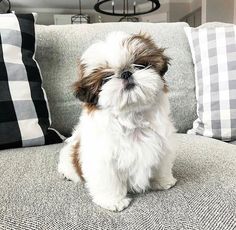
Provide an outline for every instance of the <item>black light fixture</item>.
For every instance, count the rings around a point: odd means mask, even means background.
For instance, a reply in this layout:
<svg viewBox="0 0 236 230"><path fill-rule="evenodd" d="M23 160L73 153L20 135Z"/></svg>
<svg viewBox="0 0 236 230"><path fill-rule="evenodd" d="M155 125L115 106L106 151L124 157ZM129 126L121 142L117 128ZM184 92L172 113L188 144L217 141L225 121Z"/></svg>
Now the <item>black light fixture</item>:
<svg viewBox="0 0 236 230"><path fill-rule="evenodd" d="M81 0L79 0L79 14L73 15L71 18L71 24L78 24L89 23L90 21L90 19L88 15L86 15L82 14Z"/></svg>
<svg viewBox="0 0 236 230"><path fill-rule="evenodd" d="M117 9L119 8L115 7L115 1L113 0L98 0L94 7L95 11L96 11L102 14L113 16L121 16L123 17L119 20L121 21L125 21L123 20L130 21L138 21L138 18L134 16L136 16L146 14L155 11L160 8L160 5L159 0L146 0L146 2L150 2L150 9L145 10L137 11L136 6L136 1L134 1L130 4L129 0L123 0L123 5L122 9ZM107 2L111 2L111 6L110 10L107 10L101 9L101 6Z"/></svg>
<svg viewBox="0 0 236 230"><path fill-rule="evenodd" d="M0 0L0 13L11 13L11 4L9 0Z"/></svg>

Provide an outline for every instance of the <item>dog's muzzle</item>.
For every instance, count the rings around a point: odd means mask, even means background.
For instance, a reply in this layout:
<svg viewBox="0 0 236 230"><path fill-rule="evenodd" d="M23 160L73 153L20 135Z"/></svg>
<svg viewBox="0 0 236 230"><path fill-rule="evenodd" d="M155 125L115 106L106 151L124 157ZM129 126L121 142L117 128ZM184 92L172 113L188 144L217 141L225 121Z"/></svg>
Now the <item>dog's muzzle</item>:
<svg viewBox="0 0 236 230"><path fill-rule="evenodd" d="M121 73L121 77L119 77L125 81L123 81L124 83L125 90L129 90L135 87L135 85L132 72L128 71L125 71Z"/></svg>

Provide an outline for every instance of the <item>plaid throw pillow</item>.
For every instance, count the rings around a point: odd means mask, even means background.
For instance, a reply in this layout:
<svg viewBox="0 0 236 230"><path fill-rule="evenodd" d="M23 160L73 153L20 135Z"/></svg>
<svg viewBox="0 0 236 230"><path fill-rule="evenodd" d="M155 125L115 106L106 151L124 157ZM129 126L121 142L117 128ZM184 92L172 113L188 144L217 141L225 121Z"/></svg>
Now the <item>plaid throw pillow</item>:
<svg viewBox="0 0 236 230"><path fill-rule="evenodd" d="M236 140L236 26L232 25L233 26L208 28L184 28L187 35L190 46L195 67L196 96L197 100L197 110L198 118L194 121L192 130L187 132L191 134L197 134L218 139L225 141L229 141Z"/></svg>
<svg viewBox="0 0 236 230"><path fill-rule="evenodd" d="M35 33L34 29L35 19L35 14L25 14L21 15L9 13L11 14L0 14L0 149L26 146L41 145L62 142L62 139L59 133L55 130L49 127L51 123L49 111L46 96L44 91L41 87L42 83L40 71L37 63L34 58L35 52Z"/></svg>

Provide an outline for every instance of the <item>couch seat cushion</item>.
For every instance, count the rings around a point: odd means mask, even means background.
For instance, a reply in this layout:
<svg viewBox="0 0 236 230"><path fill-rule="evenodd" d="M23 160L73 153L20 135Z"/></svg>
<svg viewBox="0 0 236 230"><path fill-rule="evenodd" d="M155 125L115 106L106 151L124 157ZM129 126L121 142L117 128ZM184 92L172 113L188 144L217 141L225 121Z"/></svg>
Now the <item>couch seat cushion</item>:
<svg viewBox="0 0 236 230"><path fill-rule="evenodd" d="M197 229L236 229L236 224L235 220L236 216L235 208L236 204L236 146L205 137L177 134L177 148L178 156L174 168L174 173L178 180L177 185L170 190L133 195L134 199L130 207L119 213L109 212L93 204L86 189L81 185L61 179L57 172L58 153L63 144L0 151L0 229L123 229Z"/></svg>

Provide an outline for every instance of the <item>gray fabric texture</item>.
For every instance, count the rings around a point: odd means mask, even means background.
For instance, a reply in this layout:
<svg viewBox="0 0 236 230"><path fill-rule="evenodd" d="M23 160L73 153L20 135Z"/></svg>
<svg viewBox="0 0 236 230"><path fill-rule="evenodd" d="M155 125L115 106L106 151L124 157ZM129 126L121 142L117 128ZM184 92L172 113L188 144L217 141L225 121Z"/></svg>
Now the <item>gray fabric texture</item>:
<svg viewBox="0 0 236 230"><path fill-rule="evenodd" d="M148 229L175 230L179 229L198 230L221 230L225 229L230 230L236 229L236 146L205 137L182 134L177 134L177 150L178 156L174 168L174 175L179 180L175 187L167 191L150 192L143 194L132 195L134 199L129 207L121 213L108 212L92 203L87 191L83 186L60 178L57 171L58 152L63 144L0 151L0 229L18 229L49 229L53 230L68 229L104 229Z"/></svg>
<svg viewBox="0 0 236 230"><path fill-rule="evenodd" d="M196 28L209 28L222 27L226 27L234 25L235 24L230 23L216 22L209 22L205 23L201 25L198 27Z"/></svg>
<svg viewBox="0 0 236 230"><path fill-rule="evenodd" d="M184 27L189 26L185 23L135 23L108 23L84 25L48 26L36 26L36 32L38 40L36 58L41 68L43 79L44 87L47 93L52 117L52 127L57 128L63 135L68 135L78 120L80 112L78 100L74 98L71 87L77 78L77 65L78 59L86 48L94 42L100 39L104 39L107 34L112 31L124 31L130 33L146 32L150 33L158 46L166 48L166 53L171 59L171 65L166 75L166 79L170 89L170 98L172 115L175 125L179 132L185 132L192 127L192 123L196 118L196 103L194 89L194 78L192 58L187 39L184 32Z"/></svg>

